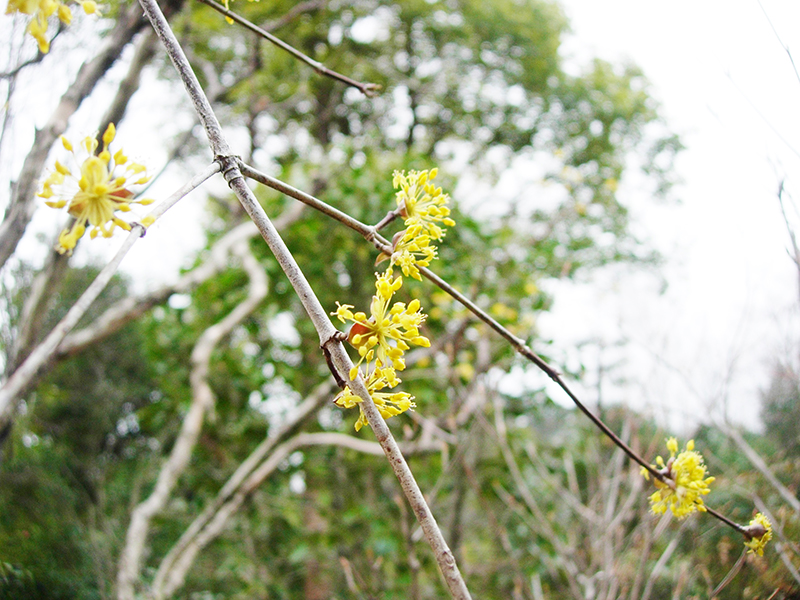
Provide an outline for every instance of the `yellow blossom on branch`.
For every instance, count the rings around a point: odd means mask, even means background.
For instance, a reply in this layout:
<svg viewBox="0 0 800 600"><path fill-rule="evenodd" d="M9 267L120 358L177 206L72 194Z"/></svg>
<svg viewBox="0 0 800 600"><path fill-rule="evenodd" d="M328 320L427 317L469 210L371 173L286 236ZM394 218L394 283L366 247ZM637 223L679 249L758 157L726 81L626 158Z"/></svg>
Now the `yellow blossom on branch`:
<svg viewBox="0 0 800 600"><path fill-rule="evenodd" d="M419 267L427 267L437 256L436 247L431 244L430 236L423 233L412 238L407 238L404 232L398 232L393 239L393 250L390 259L390 267L396 265L402 270L403 275L411 277L421 281ZM387 255L382 255L385 261Z"/></svg>
<svg viewBox="0 0 800 600"><path fill-rule="evenodd" d="M337 302L338 310L332 314L338 317L343 323L353 322L347 339L358 351L360 359L350 372L350 380L355 379L359 365L363 362L369 363L375 360L377 368L391 365L396 371L405 369L403 353L410 348L409 344L425 347L431 346L429 340L420 334L419 328L427 316L420 311L420 301L414 298L408 305L398 301L388 308L393 295L402 285L402 276L394 278L391 271L377 275L376 286L376 293L373 297L370 308L371 314L368 318L364 312L352 312L353 305L341 305Z"/></svg>
<svg viewBox="0 0 800 600"><path fill-rule="evenodd" d="M65 208L76 221L70 229L66 229L60 234L57 248L61 253L71 252L86 230L87 223L91 226L90 235L94 239L99 233L104 237L111 237L115 226L130 231L131 225L117 216L117 212L129 212L131 204L150 205L154 200L147 199L135 200L133 192L127 186L144 184L150 179L143 165L129 161L120 148L112 156L108 148L116 134L114 125L110 123L103 136L103 150L95 156L99 144L94 137L85 137L80 146L87 156L80 162L72 145L63 135L61 139L64 148L72 154L76 166L73 170L56 160L54 172L44 181L42 190L38 195L47 200L46 204L53 208Z"/></svg>
<svg viewBox="0 0 800 600"><path fill-rule="evenodd" d="M50 44L46 36L48 25L48 18L54 14L66 25L70 25L72 18L72 12L69 6L59 0L9 0L5 14L21 13L33 17L29 23L27 30L38 43L39 49L42 53L48 53ZM95 0L78 0L86 14L93 14L99 12Z"/></svg>
<svg viewBox="0 0 800 600"><path fill-rule="evenodd" d="M708 485L714 481L715 477L706 477L707 473L702 455L694 450L694 441L690 440L687 444L685 450L678 454L678 443L675 437L667 439L667 447L670 452L670 456L666 463L662 457L658 455L654 467L666 478L666 483L657 479L653 481L658 490L649 497L652 512L656 514L663 514L668 508L676 517L681 518L695 511L706 511L702 497L710 492ZM642 472L645 477L649 479L647 470L643 468Z"/></svg>
<svg viewBox="0 0 800 600"><path fill-rule="evenodd" d="M391 389L397 386L401 381L392 367L376 367L366 378L366 385L372 399L381 415L385 419L398 415L416 406L413 401L414 397L405 392L394 392L390 393L380 391L387 388ZM334 403L343 408L351 408L358 405L360 413L359 419L355 423L356 432L368 423L364 413L361 407L362 399L351 391L348 386L334 398Z"/></svg>
<svg viewBox="0 0 800 600"><path fill-rule="evenodd" d="M763 514L759 512L750 522L748 526L744 528L745 535L748 539L744 542L745 546L749 548L748 553L763 556L763 552L766 545L772 538L772 526L770 520Z"/></svg>
<svg viewBox="0 0 800 600"><path fill-rule="evenodd" d="M431 240L441 240L445 233L440 224L453 227L455 223L449 216L450 210L446 205L449 200L449 196L443 193L441 188L436 188L432 181L437 175L438 171L435 167L429 171L409 171L407 175L402 171L394 171L393 188L400 190L395 194L400 214L404 218L406 227L404 239L411 240L422 234L427 234Z"/></svg>

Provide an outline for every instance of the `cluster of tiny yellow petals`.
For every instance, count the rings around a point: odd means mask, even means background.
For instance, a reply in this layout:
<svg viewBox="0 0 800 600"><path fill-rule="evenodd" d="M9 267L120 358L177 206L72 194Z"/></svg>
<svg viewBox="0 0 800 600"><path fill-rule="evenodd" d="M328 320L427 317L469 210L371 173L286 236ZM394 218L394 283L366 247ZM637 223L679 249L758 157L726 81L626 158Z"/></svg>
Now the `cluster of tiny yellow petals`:
<svg viewBox="0 0 800 600"><path fill-rule="evenodd" d="M381 390L395 388L401 381L392 367L376 367L366 378L366 385L372 399L381 415L385 419L398 415L415 407L414 397L405 392L382 392ZM354 425L357 432L368 422L361 407L362 399L351 391L348 386L334 398L334 403L343 408L352 408L359 405L360 417Z"/></svg>
<svg viewBox="0 0 800 600"><path fill-rule="evenodd" d="M440 225L454 226L455 222L449 217L450 211L446 206L449 200L449 196L443 193L441 188L436 188L432 182L439 171L435 168L428 171L409 171L407 175L401 171L394 171L393 184L394 188L399 190L396 194L396 199L401 216L405 219L406 230L405 237L413 238L425 232L433 240L440 241L444 236L444 231Z"/></svg>
<svg viewBox="0 0 800 600"><path fill-rule="evenodd" d="M657 479L653 482L658 490L649 497L652 512L656 514L663 514L668 508L677 518L682 518L695 511L706 511L702 497L710 492L708 485L714 481L715 477L706 477L707 472L702 455L694 450L694 441L690 440L687 444L685 450L678 454L678 443L675 437L667 439L667 447L671 455L666 463L660 455L656 460L657 465L652 465L666 478L666 483ZM642 473L647 477L647 470L643 468Z"/></svg>
<svg viewBox="0 0 800 600"><path fill-rule="evenodd" d="M65 207L75 221L70 229L66 229L60 234L57 248L60 253L71 252L86 230L87 224L91 226L90 235L92 239L99 235L111 237L116 226L130 231L131 225L117 216L117 212L129 212L132 204L149 205L154 201L150 199L136 200L127 186L147 183L150 179L143 165L130 161L120 148L112 156L109 147L116 134L115 126L110 123L103 135L103 150L97 155L98 141L93 137L86 137L79 146L87 156L82 161L78 159L71 142L62 136L61 141L65 149L72 154L76 167L74 171L57 160L53 172L44 181L42 190L38 195L45 199L48 206L59 209Z"/></svg>
<svg viewBox="0 0 800 600"><path fill-rule="evenodd" d="M766 545L772 538L772 525L769 519L763 513L759 513L750 521L749 526L745 527L745 533L748 538L743 544L749 549L747 553L763 556L763 552Z"/></svg>
<svg viewBox="0 0 800 600"><path fill-rule="evenodd" d="M437 169L426 171L394 172L393 184L397 192L398 213L403 217L406 228L393 237L391 255L385 254L378 258L378 263L388 259L390 263L386 271L376 275L376 293L371 301L369 317L365 312L353 312L353 305L337 303L337 309L333 314L344 323L352 323L347 339L358 351L359 359L349 374L351 382L358 376L360 365L365 364L368 391L382 416L386 418L402 413L414 406L413 397L404 392L386 393L378 390L395 387L399 381L395 372L405 369L404 353L412 346L430 347L430 341L420 334L419 328L428 316L421 312L420 301L414 298L407 305L402 302L392 303L392 296L402 287L403 277L393 275L393 267L398 265L404 276L421 280L420 268L427 267L436 256L436 248L431 242L441 240L444 235L443 225L451 226L456 223L449 217L448 196L430 182L437 176ZM347 388L334 399L337 405L348 409L362 401ZM355 427L358 431L367 421L362 410Z"/></svg>
<svg viewBox="0 0 800 600"><path fill-rule="evenodd" d="M55 14L63 24L70 25L72 18L72 12L69 6L59 0L9 0L5 14L19 13L33 17L28 25L27 30L38 43L39 49L42 53L49 53L50 43L46 36L48 27L48 18ZM94 14L98 12L98 6L94 0L80 0L79 3L86 14Z"/></svg>
<svg viewBox="0 0 800 600"><path fill-rule="evenodd" d="M427 316L420 311L420 301L415 299L409 303L397 302L389 307L393 295L402 285L402 277L393 277L391 271L377 275L376 292L371 302L369 318L364 312L352 312L353 305L339 305L335 314L343 323L353 323L347 339L358 351L360 359L350 372L350 380L356 379L358 368L363 362L369 363L375 361L378 367L391 366L398 371L405 368L403 353L410 348L409 344L426 347L430 345L429 340L420 334L419 328Z"/></svg>
<svg viewBox="0 0 800 600"><path fill-rule="evenodd" d="M426 234L420 234L414 237L408 237L405 232L398 232L393 241L393 251L391 257L391 265L399 266L404 276L421 280L419 268L428 266L437 256L436 246L432 245L430 236Z"/></svg>
<svg viewBox="0 0 800 600"><path fill-rule="evenodd" d="M396 198L399 213L403 217L406 229L394 236L392 243L391 266L398 265L405 276L421 280L419 268L428 266L437 256L436 246L431 243L441 240L446 235L442 225L452 226L456 223L449 217L450 209L446 206L450 197L433 185L432 181L439 171L435 168L428 171L394 171L393 186L397 189Z"/></svg>

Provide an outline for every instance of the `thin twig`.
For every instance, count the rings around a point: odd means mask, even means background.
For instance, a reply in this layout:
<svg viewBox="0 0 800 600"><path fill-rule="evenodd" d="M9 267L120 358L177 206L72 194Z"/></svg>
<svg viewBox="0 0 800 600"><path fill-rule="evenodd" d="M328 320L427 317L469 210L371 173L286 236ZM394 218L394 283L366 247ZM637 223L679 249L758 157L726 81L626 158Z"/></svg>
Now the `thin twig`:
<svg viewBox="0 0 800 600"><path fill-rule="evenodd" d="M741 569L745 562L747 553L747 549L745 548L736 562L723 579L711 593L711 598L715 597L731 582Z"/></svg>
<svg viewBox="0 0 800 600"><path fill-rule="evenodd" d="M563 379L558 371L527 346L525 342L499 323L470 299L427 268L420 266L419 271L427 279L455 299L507 341L515 351L533 363L557 384L569 397L580 411L584 413L592 422L599 429L630 458L655 478L669 486L674 486L674 482L667 478L630 447L580 400ZM365 224L322 201L285 183L244 164L239 161L242 174L294 198L332 218L360 234L383 254L391 255L391 247L386 239L376 232L377 228ZM717 511L705 505L707 512L742 534L743 528Z"/></svg>
<svg viewBox="0 0 800 600"><path fill-rule="evenodd" d="M784 43L762 3L761 0L757 1L768 22L777 40L787 54L798 82L800 82L800 73L795 62L792 54L787 44Z"/></svg>
<svg viewBox="0 0 800 600"><path fill-rule="evenodd" d="M356 88L368 97L375 97L381 88L379 84L359 82L326 67L321 63L309 57L295 48L239 15L213 0L198 0L203 3L274 44L310 66L319 74L339 81Z"/></svg>
<svg viewBox="0 0 800 600"><path fill-rule="evenodd" d="M633 460L652 474L656 478L666 482L664 476L661 474L620 439L602 420L591 412L572 391L556 370L529 348L524 342L499 323L470 299L425 267L418 270L431 282L454 298L507 341L519 353L537 366L565 391L580 410L606 435ZM241 170L243 174L255 180L298 200L347 226L361 235L375 246L382 253L391 255L390 243L377 233L377 227L371 227L314 197L247 165L241 164Z"/></svg>

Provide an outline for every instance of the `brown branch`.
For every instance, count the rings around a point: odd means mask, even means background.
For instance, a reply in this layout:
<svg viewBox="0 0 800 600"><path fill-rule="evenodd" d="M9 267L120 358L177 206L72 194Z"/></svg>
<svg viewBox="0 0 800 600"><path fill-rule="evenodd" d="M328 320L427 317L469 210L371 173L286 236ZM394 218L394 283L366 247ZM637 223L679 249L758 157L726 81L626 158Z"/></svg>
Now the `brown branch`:
<svg viewBox="0 0 800 600"><path fill-rule="evenodd" d="M198 0L201 2L267 40L313 68L318 74L332 78L357 89L368 97L375 97L382 86L376 84L359 82L326 67L321 63L311 58L267 31L226 8L213 0Z"/></svg>

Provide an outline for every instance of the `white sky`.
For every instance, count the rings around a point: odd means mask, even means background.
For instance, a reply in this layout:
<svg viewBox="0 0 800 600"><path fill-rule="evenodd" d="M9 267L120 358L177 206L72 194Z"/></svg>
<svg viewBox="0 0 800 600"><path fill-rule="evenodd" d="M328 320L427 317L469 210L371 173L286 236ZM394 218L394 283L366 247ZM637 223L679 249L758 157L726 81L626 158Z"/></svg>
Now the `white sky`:
<svg viewBox="0 0 800 600"><path fill-rule="evenodd" d="M674 1L669 3L640 0L563 0L574 32L564 51L582 62L593 55L613 61L632 60L644 70L670 127L681 135L686 148L677 165L683 184L675 190L682 204L657 207L629 182L621 191L645 230L669 260L662 273L669 284L665 293L659 295L659 282L654 276L606 273L583 285L559 284L551 288L556 293L555 312L540 319L541 333L555 340L565 359L597 365L597 349L574 350L575 343L595 338L609 347L624 337L631 342L621 350L606 350L604 362L624 361L615 374L630 385L609 390L606 399L623 399L638 407L647 407L678 430L719 415L720 401L726 398L730 420L745 426L758 426L758 392L768 383L770 358L783 352L797 319L797 276L786 253L788 237L780 215L776 193L780 179L786 178L789 189L799 189L800 158L771 130L800 149L800 82L757 1ZM800 3L795 0L763 0L763 6L784 42L800 62Z"/></svg>

